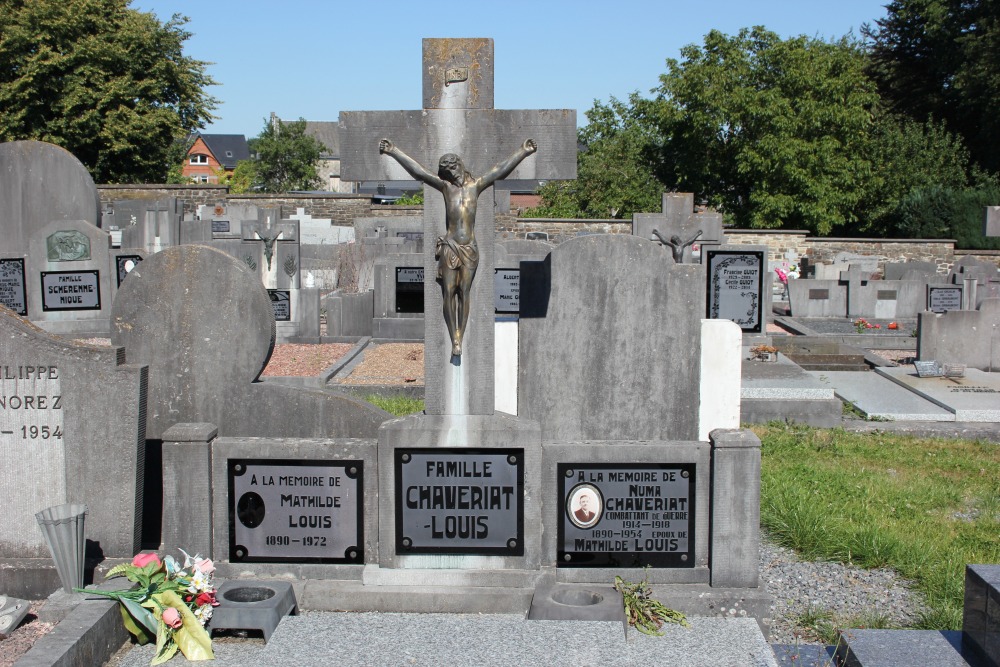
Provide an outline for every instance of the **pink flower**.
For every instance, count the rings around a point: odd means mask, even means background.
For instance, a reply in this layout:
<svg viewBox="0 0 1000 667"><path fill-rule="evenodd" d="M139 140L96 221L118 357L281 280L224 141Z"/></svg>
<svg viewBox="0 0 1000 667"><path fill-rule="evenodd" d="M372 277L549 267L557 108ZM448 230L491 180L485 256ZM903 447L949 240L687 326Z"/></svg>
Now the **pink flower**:
<svg viewBox="0 0 1000 667"><path fill-rule="evenodd" d="M783 284L787 284L788 279L788 275L780 268L775 268L774 270L776 273L780 282Z"/></svg>
<svg viewBox="0 0 1000 667"><path fill-rule="evenodd" d="M155 563L159 568L161 562L157 555L152 553L140 553L133 558L132 565L139 568L143 568L150 563Z"/></svg>
<svg viewBox="0 0 1000 667"><path fill-rule="evenodd" d="M162 620L167 626L173 629L178 629L183 626L183 621L178 610L172 607L168 607L162 611Z"/></svg>
<svg viewBox="0 0 1000 667"><path fill-rule="evenodd" d="M208 559L203 559L195 563L195 568L205 574L212 574L216 569L214 565L212 560Z"/></svg>

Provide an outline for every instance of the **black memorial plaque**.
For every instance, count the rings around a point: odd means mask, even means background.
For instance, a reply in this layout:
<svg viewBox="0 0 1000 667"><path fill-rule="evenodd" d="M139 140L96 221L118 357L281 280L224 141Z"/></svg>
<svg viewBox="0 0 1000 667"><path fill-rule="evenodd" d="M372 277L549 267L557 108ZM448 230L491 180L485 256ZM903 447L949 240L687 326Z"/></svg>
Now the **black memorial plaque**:
<svg viewBox="0 0 1000 667"><path fill-rule="evenodd" d="M695 566L695 464L589 463L558 463L558 567L634 567L683 568Z"/></svg>
<svg viewBox="0 0 1000 667"><path fill-rule="evenodd" d="M115 258L116 263L117 281L117 286L120 287L126 276L134 269L137 264L143 260L143 257L139 255L117 255Z"/></svg>
<svg viewBox="0 0 1000 667"><path fill-rule="evenodd" d="M829 289L808 289L808 298L811 300L827 300L830 298L829 293Z"/></svg>
<svg viewBox="0 0 1000 667"><path fill-rule="evenodd" d="M25 262L23 258L10 258L8 259L0 259L0 304L5 306L19 315L27 316L25 277Z"/></svg>
<svg viewBox="0 0 1000 667"><path fill-rule="evenodd" d="M211 220L212 233L215 234L217 233L222 234L226 234L230 233L230 220Z"/></svg>
<svg viewBox="0 0 1000 667"><path fill-rule="evenodd" d="M424 313L424 269L420 267L396 267L396 303L395 312L400 313Z"/></svg>
<svg viewBox="0 0 1000 667"><path fill-rule="evenodd" d="M41 272L42 300L43 311L100 310L101 306L99 271L71 271Z"/></svg>
<svg viewBox="0 0 1000 667"><path fill-rule="evenodd" d="M706 250L708 271L708 281L707 318L712 319L728 319L734 321L746 333L758 333L762 331L763 313L763 281L764 253L759 251Z"/></svg>
<svg viewBox="0 0 1000 667"><path fill-rule="evenodd" d="M962 301L963 287L959 286L935 286L927 285L927 309L936 313L941 313L954 310L961 310L962 306Z"/></svg>
<svg viewBox="0 0 1000 667"><path fill-rule="evenodd" d="M290 290L277 290L267 289L271 301L275 319L277 321L291 321Z"/></svg>
<svg viewBox="0 0 1000 667"><path fill-rule="evenodd" d="M257 459L229 459L228 464L229 560L234 562L364 563L363 517L363 461L348 461Z"/></svg>
<svg viewBox="0 0 1000 667"><path fill-rule="evenodd" d="M495 268L494 283L494 292L495 314L519 314L519 298L520 268Z"/></svg>
<svg viewBox="0 0 1000 667"><path fill-rule="evenodd" d="M395 476L396 550L398 554L470 554L522 556L524 552L523 449L497 449L397 448L395 452Z"/></svg>

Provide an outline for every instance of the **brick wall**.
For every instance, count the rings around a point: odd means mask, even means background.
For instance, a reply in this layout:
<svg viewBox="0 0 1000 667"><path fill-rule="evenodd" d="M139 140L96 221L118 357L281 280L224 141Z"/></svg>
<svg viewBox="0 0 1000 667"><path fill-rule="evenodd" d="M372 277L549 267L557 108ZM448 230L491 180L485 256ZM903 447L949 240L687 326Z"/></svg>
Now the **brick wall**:
<svg viewBox="0 0 1000 667"><path fill-rule="evenodd" d="M332 193L305 196L258 194L230 195L226 186L164 185L99 185L98 189L102 203L123 199L177 197L184 200L184 213L193 213L197 205L224 202L255 204L262 207L280 205L290 214L300 207L313 217L331 219L335 225L352 226L355 218L372 217L423 216L423 206L374 205L368 196ZM899 239L895 240L831 238L810 237L808 232L800 230L728 230L724 231L730 244L768 245L770 260L782 260L790 248L813 262L831 262L839 252L879 256L881 263L915 260L937 263L939 273L946 273L957 259L967 256L1000 264L1000 251L977 250L971 251L956 250L952 240ZM551 243L561 243L583 234L631 234L631 220L599 220L520 218L513 214L499 213L495 218L497 240L524 239L531 232L546 232Z"/></svg>

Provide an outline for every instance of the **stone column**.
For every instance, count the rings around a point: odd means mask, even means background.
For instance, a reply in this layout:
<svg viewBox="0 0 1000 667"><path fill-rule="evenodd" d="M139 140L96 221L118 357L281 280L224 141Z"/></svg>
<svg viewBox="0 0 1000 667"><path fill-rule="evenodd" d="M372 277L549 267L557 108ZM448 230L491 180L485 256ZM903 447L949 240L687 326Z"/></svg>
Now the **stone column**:
<svg viewBox="0 0 1000 667"><path fill-rule="evenodd" d="M757 588L759 583L759 544L761 445L759 438L749 430L718 429L711 432L712 456L710 552L710 586L715 587Z"/></svg>
<svg viewBox="0 0 1000 667"><path fill-rule="evenodd" d="M162 510L161 551L175 555L179 548L192 555L198 554L207 558L212 558L212 540L211 445L218 433L218 427L209 423L179 423L164 431L162 441L163 503Z"/></svg>

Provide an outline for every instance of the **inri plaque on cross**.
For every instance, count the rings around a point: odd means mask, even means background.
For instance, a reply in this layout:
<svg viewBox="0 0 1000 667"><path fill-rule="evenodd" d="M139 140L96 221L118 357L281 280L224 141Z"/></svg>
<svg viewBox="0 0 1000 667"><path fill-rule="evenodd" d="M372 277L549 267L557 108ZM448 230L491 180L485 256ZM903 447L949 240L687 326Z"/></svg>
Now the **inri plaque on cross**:
<svg viewBox="0 0 1000 667"><path fill-rule="evenodd" d="M489 39L423 39L423 110L340 112L342 179L346 180L409 180L416 177L425 182L424 239L443 238L443 244L425 243L425 398L427 414L491 415L494 411L494 310L493 306L494 230L493 181L508 177L523 179L566 180L576 178L576 115L574 110L497 110L493 108L493 40ZM436 256L465 253L446 226L446 219L457 220L454 199L441 194L451 185L457 185L462 197L473 190L439 175L445 159L458 158L468 177L482 181L477 202L466 202L466 211L476 211L472 234L477 244L478 264L468 296L459 347L452 336L454 311L446 315ZM469 260L459 256L454 263Z"/></svg>

